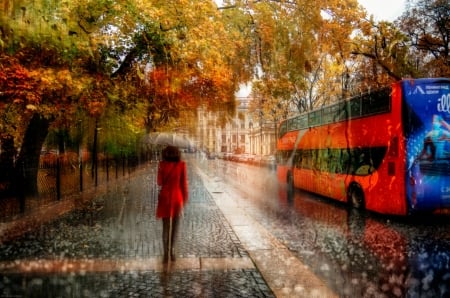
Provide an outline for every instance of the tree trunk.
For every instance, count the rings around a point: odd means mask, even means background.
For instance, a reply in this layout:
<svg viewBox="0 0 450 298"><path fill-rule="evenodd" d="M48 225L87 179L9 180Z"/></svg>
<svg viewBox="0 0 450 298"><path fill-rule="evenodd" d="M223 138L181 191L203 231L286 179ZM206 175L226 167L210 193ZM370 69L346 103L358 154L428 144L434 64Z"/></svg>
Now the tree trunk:
<svg viewBox="0 0 450 298"><path fill-rule="evenodd" d="M13 172L14 174L14 160L16 153L14 146L14 138L10 135L5 135L1 137L0 142L1 147L0 154L0 191L10 191L11 189L12 182L14 179Z"/></svg>
<svg viewBox="0 0 450 298"><path fill-rule="evenodd" d="M31 119L26 130L18 158L16 162L15 169L16 176L15 183L18 183L17 189L23 192L24 195L35 195L38 193L37 176L39 168L39 163L41 150L48 133L50 121L38 114L34 114Z"/></svg>

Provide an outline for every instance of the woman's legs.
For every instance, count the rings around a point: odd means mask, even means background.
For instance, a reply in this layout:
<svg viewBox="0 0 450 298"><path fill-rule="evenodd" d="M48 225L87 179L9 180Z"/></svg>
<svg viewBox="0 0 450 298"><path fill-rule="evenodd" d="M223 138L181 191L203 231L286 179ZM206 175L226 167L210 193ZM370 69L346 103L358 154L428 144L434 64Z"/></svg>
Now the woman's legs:
<svg viewBox="0 0 450 298"><path fill-rule="evenodd" d="M170 225L170 218L164 218L162 219L163 223L163 232L162 236L163 242L163 262L166 263L168 262L169 245Z"/></svg>
<svg viewBox="0 0 450 298"><path fill-rule="evenodd" d="M178 217L173 217L172 219L172 223L171 240L171 245L170 252L171 260L174 261L176 260L175 253L175 243L178 231L179 222Z"/></svg>
<svg viewBox="0 0 450 298"><path fill-rule="evenodd" d="M163 262L166 263L168 262L169 252L170 249L170 256L172 261L176 261L175 250L175 244L178 231L179 222L179 218L177 217L172 217L172 223L170 218L163 218L163 236L162 234L163 242Z"/></svg>

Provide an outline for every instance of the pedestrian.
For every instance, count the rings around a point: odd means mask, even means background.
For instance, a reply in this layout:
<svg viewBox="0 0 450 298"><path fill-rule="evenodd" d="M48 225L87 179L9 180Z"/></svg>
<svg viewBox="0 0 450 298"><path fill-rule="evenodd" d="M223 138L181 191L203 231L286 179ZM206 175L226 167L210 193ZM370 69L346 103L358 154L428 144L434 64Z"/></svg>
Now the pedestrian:
<svg viewBox="0 0 450 298"><path fill-rule="evenodd" d="M158 203L156 213L156 218L162 218L163 224L163 232L162 236L164 253L163 254L163 263L168 263L169 251L171 260L175 262L175 243L177 235L180 217L184 206L188 200L187 176L186 163L181 160L181 152L177 147L171 146L167 146L162 152L162 161L160 161L158 169L157 182L161 187L158 198Z"/></svg>

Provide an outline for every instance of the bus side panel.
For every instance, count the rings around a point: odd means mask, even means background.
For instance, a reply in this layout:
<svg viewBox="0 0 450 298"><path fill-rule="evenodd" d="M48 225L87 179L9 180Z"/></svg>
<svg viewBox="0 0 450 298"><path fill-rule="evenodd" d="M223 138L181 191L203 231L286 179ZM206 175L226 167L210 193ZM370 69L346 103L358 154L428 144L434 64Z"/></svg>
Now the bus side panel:
<svg viewBox="0 0 450 298"><path fill-rule="evenodd" d="M293 172L294 174L294 186L297 188L312 192L315 192L315 187L313 187L314 180L314 176L311 170L307 170L298 168L294 168Z"/></svg>
<svg viewBox="0 0 450 298"><path fill-rule="evenodd" d="M405 197L405 180L404 175L405 171L404 158L405 160L401 119L401 96L400 92L392 91L391 112L372 116L368 118L355 119L342 123L346 126L333 136L333 141L346 142L346 147L354 149L367 147L371 148L378 147L387 147L385 156L380 156L381 163L377 169L373 172L361 174L358 168L354 173L350 172L345 181L347 191L352 184L356 183L360 185L364 191L365 207L369 210L386 214L405 215L407 212L407 203ZM345 134L341 131L345 129ZM344 140L338 140L344 138Z"/></svg>
<svg viewBox="0 0 450 298"><path fill-rule="evenodd" d="M343 175L326 173L322 173L319 175L311 170L304 169L300 169L296 168L294 171L294 175L295 187L311 192L319 194L323 196L337 200L342 202L346 202L347 198L345 182L347 175Z"/></svg>
<svg viewBox="0 0 450 298"><path fill-rule="evenodd" d="M312 157L316 162L312 165L307 166L307 168L293 166L294 180L294 186L301 189L341 201L346 202L347 198L345 184L344 182L347 176L346 174L329 173L320 168L321 161L316 160L319 157ZM301 137L297 145L298 150L306 149L305 150L321 148L327 148L344 147L349 142L342 136L346 135L341 131L346 126L341 123L332 125L320 127L313 127L302 131Z"/></svg>
<svg viewBox="0 0 450 298"><path fill-rule="evenodd" d="M340 161L335 161L336 167L341 167L331 172L320 169L321 162L317 161L315 165L309 165L306 169L293 166L294 180L294 186L312 192L344 202L347 202L347 192L351 184L356 183L360 185L364 192L366 208L376 212L401 215L406 214L406 206L403 175L404 171L401 144L396 143L396 155L391 157L385 156L380 157L383 161L377 170L370 174L361 175L343 172L343 168L348 167ZM298 148L304 149L327 148L341 148L345 151L366 147L381 147L388 146L393 138L401 139L400 113L399 108L392 108L397 117L390 114L384 114L372 117L371 121L364 119L359 119L337 123L332 125L311 128L302 132L302 137L298 143ZM326 162L330 162L329 155Z"/></svg>

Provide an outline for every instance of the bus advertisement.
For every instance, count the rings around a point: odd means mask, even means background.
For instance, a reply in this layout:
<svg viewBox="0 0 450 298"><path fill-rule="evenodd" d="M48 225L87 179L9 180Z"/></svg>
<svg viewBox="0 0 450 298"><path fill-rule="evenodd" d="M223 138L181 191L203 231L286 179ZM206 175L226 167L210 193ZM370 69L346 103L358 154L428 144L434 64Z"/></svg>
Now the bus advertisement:
<svg viewBox="0 0 450 298"><path fill-rule="evenodd" d="M345 202L356 208L369 210L384 214L405 215L420 213L450 213L450 78L404 79L388 87L358 96L303 114L282 121L279 127L277 145L277 175L280 183L286 185L289 194L298 188L340 201Z"/></svg>

